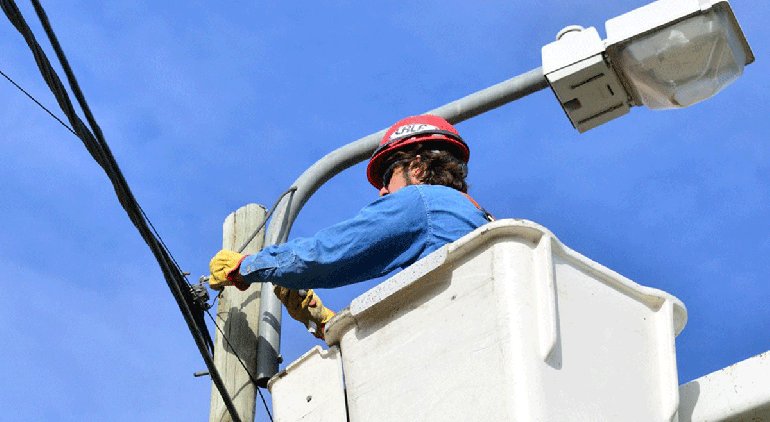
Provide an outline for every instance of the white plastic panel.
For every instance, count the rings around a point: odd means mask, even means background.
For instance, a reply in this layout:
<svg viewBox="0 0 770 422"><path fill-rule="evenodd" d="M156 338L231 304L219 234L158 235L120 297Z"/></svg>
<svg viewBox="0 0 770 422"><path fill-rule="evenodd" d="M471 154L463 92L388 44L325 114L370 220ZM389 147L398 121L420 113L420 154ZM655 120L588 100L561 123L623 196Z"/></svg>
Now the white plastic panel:
<svg viewBox="0 0 770 422"><path fill-rule="evenodd" d="M759 355L738 363L685 384L680 387L681 404L679 412L679 422L755 422L770 421L770 351Z"/></svg>
<svg viewBox="0 0 770 422"><path fill-rule="evenodd" d="M316 346L271 379L268 383L268 387L273 399L273 422L347 422L344 387L340 355L337 346L324 351L320 346Z"/></svg>
<svg viewBox="0 0 770 422"><path fill-rule="evenodd" d="M559 102L573 125L581 133L628 113L630 109L628 95L613 70L604 59L604 45L594 27L565 33L560 39L543 47L542 52L543 72Z"/></svg>

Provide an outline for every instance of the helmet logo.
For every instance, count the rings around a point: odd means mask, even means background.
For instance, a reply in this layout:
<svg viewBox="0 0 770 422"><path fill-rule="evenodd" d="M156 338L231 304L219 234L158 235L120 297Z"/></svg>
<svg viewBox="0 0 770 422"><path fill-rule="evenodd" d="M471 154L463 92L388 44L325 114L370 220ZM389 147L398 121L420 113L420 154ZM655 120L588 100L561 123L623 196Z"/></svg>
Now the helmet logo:
<svg viewBox="0 0 770 422"><path fill-rule="evenodd" d="M393 140L406 137L415 135L424 132L433 132L441 130L437 127L432 125L424 124L407 124L409 125L404 125L395 130L388 139Z"/></svg>

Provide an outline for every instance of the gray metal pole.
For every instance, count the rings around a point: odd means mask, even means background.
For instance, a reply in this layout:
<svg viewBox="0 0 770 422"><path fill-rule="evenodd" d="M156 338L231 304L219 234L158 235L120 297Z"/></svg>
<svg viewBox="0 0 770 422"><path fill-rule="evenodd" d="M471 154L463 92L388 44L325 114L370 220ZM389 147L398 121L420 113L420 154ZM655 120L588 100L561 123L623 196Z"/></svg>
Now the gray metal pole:
<svg viewBox="0 0 770 422"><path fill-rule="evenodd" d="M298 213L313 193L327 181L339 173L369 158L378 145L387 128L376 133L369 135L329 153L306 170L293 184L297 189L292 195L288 195L281 201L270 222L265 240L266 244L277 244L285 242L291 227ZM428 113L440 116L452 124L458 123L543 89L548 86L541 67L525 73L430 111ZM272 291L272 286L263 286L262 293L259 326L259 339L257 347L257 377L260 384L265 384L278 371L280 344L281 304Z"/></svg>

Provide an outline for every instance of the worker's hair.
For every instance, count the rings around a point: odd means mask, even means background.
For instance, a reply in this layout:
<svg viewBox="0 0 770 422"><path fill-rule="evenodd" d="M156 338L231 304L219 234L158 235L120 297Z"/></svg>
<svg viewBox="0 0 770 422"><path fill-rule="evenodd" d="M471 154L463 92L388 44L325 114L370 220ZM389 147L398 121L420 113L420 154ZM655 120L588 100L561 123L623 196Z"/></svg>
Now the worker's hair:
<svg viewBox="0 0 770 422"><path fill-rule="evenodd" d="M419 182L426 184L447 186L462 192L467 192L468 186L465 180L468 173L468 168L466 164L447 151L440 149L434 149L430 143L417 143L407 149L396 151L389 157L386 167L401 168L406 172L412 162L420 171L421 177Z"/></svg>

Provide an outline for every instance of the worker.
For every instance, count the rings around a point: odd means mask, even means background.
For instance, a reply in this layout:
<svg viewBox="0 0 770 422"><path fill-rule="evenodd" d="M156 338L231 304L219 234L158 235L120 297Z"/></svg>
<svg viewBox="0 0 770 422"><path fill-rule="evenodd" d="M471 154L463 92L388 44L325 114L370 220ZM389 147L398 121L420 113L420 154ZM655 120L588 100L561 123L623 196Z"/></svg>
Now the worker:
<svg viewBox="0 0 770 422"><path fill-rule="evenodd" d="M378 277L408 266L444 245L454 241L489 221L492 217L467 195L467 163L469 159L469 149L455 128L441 117L429 115L407 117L393 125L386 133L368 163L367 176L370 183L379 190L379 198L364 208L352 218L322 230L312 237L294 239L284 244L268 246L256 254L246 256L223 249L211 260L210 286L216 290L232 285L244 291L250 284L269 281L275 285L275 291L291 316L308 326L316 326L315 336L322 338L324 325L335 314L324 306L312 289L337 287Z"/></svg>

